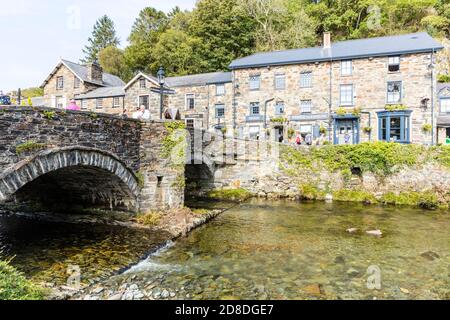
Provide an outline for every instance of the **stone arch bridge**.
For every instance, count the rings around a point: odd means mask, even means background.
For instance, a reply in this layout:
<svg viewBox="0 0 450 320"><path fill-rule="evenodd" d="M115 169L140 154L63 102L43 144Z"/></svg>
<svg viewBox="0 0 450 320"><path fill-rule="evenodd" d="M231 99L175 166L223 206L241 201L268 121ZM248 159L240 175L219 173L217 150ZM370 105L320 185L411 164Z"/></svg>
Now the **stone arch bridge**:
<svg viewBox="0 0 450 320"><path fill-rule="evenodd" d="M0 108L0 203L11 202L18 204L32 203L47 206L57 204L76 206L95 206L139 212L182 207L184 203L186 180L199 182L204 188L235 187L253 183L260 167L255 165L262 157L255 159L254 155L260 152L247 142L243 143L230 138L225 139L220 135L215 136L202 131L180 134L170 122L144 122L103 114L30 107L4 106Z"/></svg>

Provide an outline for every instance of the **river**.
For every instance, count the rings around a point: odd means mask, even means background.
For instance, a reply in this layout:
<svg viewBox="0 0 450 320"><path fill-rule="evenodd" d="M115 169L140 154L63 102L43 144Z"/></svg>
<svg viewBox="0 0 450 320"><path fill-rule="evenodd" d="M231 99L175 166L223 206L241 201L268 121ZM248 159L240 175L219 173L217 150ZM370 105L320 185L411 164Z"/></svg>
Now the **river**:
<svg viewBox="0 0 450 320"><path fill-rule="evenodd" d="M32 278L48 282L63 283L67 277L67 265L80 265L83 282L102 281L89 293L88 298L157 299L374 299L450 299L450 217L447 212L341 203L272 201L255 199L231 208L212 221L145 258L148 254L157 249L166 235L121 227L62 224L36 221L14 216L0 216L0 251L3 258L15 256L12 263ZM111 273L138 262L132 268L111 277ZM371 230L380 230L384 234L380 237L367 234ZM379 290L368 285L368 278L371 284L380 284ZM350 228L359 229L353 233L346 232Z"/></svg>

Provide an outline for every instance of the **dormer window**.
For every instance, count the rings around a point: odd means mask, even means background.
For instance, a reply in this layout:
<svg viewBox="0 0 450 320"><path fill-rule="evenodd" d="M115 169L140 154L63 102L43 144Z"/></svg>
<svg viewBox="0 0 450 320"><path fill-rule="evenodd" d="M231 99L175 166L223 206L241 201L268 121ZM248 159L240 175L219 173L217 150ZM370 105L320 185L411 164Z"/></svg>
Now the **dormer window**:
<svg viewBox="0 0 450 320"><path fill-rule="evenodd" d="M57 85L56 83L57 90L62 90L64 87L64 77L62 76L58 77L57 78Z"/></svg>
<svg viewBox="0 0 450 320"><path fill-rule="evenodd" d="M140 78L140 87L141 89L145 89L146 87L146 79L142 78L141 80Z"/></svg>
<svg viewBox="0 0 450 320"><path fill-rule="evenodd" d="M388 62L388 68L389 72L399 72L400 70L400 58L399 56L395 56L393 57L389 57Z"/></svg>

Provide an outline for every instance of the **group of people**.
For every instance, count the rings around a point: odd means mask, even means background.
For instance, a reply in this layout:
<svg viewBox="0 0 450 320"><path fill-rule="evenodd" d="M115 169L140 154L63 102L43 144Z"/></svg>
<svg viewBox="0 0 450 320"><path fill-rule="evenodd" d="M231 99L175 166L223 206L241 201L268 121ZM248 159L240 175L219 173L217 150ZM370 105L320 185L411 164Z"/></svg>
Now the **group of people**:
<svg viewBox="0 0 450 320"><path fill-rule="evenodd" d="M311 133L308 133L303 139L303 136L299 134L298 133L295 141L296 145L306 145L311 146L313 143L313 137Z"/></svg>
<svg viewBox="0 0 450 320"><path fill-rule="evenodd" d="M137 111L133 113L132 118L135 119L147 121L151 119L151 114L149 110L143 105L137 110Z"/></svg>

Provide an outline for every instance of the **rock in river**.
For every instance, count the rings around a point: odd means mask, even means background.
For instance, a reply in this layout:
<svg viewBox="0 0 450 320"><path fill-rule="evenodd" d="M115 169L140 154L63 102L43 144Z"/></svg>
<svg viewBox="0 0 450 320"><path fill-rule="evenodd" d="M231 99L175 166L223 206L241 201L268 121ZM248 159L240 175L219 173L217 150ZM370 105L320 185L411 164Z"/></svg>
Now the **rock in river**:
<svg viewBox="0 0 450 320"><path fill-rule="evenodd" d="M383 235L383 234L381 230L369 230L371 231L367 231L365 232L369 235L380 237Z"/></svg>

